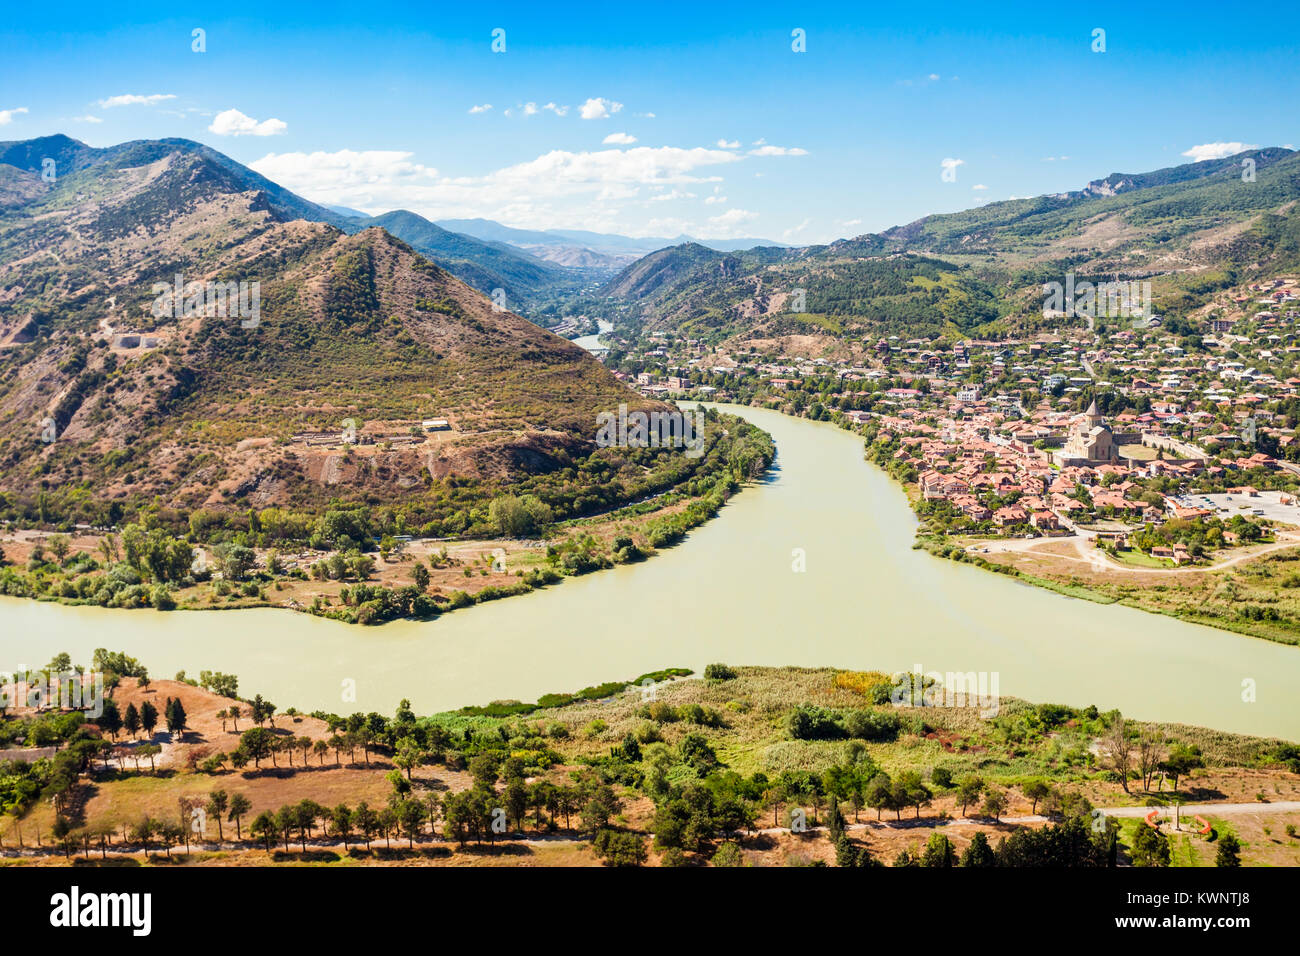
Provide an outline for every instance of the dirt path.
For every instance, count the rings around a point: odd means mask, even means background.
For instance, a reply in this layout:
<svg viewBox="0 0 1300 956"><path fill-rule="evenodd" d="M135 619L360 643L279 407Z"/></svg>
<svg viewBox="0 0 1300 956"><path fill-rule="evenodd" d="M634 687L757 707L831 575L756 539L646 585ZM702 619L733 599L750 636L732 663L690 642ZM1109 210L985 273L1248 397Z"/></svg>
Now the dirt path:
<svg viewBox="0 0 1300 956"><path fill-rule="evenodd" d="M1283 533L1278 533L1278 542L1257 548L1245 550L1241 553L1210 565L1201 565L1182 568L1143 568L1126 565L1116 561L1109 554L1090 546L1091 537L1080 535L1071 539L1078 556L1053 553L1043 556L1087 564L1095 569L1137 574L1174 575L1217 571L1277 551L1300 546L1300 538L1290 533L1283 541ZM1039 546L1064 539L1050 539L990 541L984 545L990 554L1010 552L1036 554Z"/></svg>
<svg viewBox="0 0 1300 956"><path fill-rule="evenodd" d="M1197 803L1181 805L1178 812L1181 821L1192 822L1196 814L1223 816L1300 812L1300 801L1280 801L1271 803ZM964 817L945 820L922 816L900 819L846 823L845 831L865 831L875 829L937 829L941 827L986 826L996 822L986 817ZM591 843L588 839L565 834L507 833L499 836L496 842L515 845L582 845ZM250 842L193 841L190 852L239 851L261 851L263 845ZM47 845L39 848L29 846L20 851L15 847L6 846L0 849L0 858L8 859L64 856L62 850ZM1143 818L1157 808L1125 806L1099 808L1104 815L1119 818ZM1020 825L1052 822L1042 814L999 818L998 825ZM329 838L309 838L306 843L307 850L331 850L343 848L343 841ZM144 851L140 848L123 848L119 846L107 848L107 855L116 858L136 856ZM750 835L781 835L791 832L788 827L764 827L750 831ZM454 847L456 842L439 839L420 838L415 848L435 846ZM1159 808L1162 822L1171 821L1173 814L1173 807ZM407 850L411 848L404 837L394 841L394 849ZM290 839L290 852L302 852L302 842ZM101 858L101 851L92 843L89 855L91 859ZM826 831L826 825L807 827L804 832L814 833ZM371 849L388 849L381 838L372 842ZM166 855L161 846L154 846L148 851L155 856ZM171 848L178 857L186 852L183 844ZM352 848L363 847L363 843L353 838L347 845ZM284 843L278 840L273 849L283 851ZM84 857L84 850L78 849L72 857Z"/></svg>

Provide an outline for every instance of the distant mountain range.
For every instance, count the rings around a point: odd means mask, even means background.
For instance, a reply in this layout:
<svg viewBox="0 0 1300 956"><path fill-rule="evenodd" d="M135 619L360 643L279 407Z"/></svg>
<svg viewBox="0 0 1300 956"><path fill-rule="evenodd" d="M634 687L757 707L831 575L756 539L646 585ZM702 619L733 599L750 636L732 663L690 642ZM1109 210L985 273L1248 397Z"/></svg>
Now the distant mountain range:
<svg viewBox="0 0 1300 956"><path fill-rule="evenodd" d="M530 250L536 247L577 247L612 256L640 256L667 247L691 242L720 251L731 251L764 246L787 247L786 244L759 238L746 238L722 240L696 238L683 234L673 238L663 237L634 237L580 230L550 229L541 231L516 229L488 219L453 219L437 221L444 228L482 239L507 243Z"/></svg>
<svg viewBox="0 0 1300 956"><path fill-rule="evenodd" d="M733 336L760 338L796 334L855 340L879 330L915 334L943 331L962 336L1041 320L1042 282L1061 281L1067 271L1098 278L1151 278L1157 312L1188 312L1212 295L1252 277L1300 269L1300 153L1276 147L1246 151L1234 156L1135 174L1115 173L1074 192L992 203L962 212L926 217L907 225L818 246L721 252L694 243L658 250L629 265L600 290L612 312L649 328L678 330L715 339Z"/></svg>

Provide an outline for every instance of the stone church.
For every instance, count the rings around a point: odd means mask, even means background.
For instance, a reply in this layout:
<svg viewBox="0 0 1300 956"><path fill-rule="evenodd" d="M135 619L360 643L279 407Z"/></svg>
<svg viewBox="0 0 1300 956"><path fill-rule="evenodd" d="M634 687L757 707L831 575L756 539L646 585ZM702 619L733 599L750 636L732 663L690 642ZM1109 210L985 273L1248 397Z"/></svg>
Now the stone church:
<svg viewBox="0 0 1300 956"><path fill-rule="evenodd" d="M1105 424L1094 400L1085 413L1076 419L1064 447L1053 454L1054 461L1059 467L1082 466L1093 466L1115 462L1119 459L1118 449L1110 428Z"/></svg>

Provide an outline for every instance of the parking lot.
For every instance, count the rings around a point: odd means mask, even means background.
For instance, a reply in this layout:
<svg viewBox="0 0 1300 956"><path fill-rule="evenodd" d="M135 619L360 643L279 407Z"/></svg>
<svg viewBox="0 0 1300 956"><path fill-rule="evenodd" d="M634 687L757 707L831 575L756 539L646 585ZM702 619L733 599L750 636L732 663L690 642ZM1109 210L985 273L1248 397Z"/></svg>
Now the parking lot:
<svg viewBox="0 0 1300 956"><path fill-rule="evenodd" d="M1214 509L1218 517L1225 519L1235 514L1267 518L1279 522L1300 526L1300 507L1293 503L1282 504L1280 499L1284 497L1294 503L1295 498L1276 491L1261 491L1255 496L1240 494L1189 494L1181 498L1188 506Z"/></svg>

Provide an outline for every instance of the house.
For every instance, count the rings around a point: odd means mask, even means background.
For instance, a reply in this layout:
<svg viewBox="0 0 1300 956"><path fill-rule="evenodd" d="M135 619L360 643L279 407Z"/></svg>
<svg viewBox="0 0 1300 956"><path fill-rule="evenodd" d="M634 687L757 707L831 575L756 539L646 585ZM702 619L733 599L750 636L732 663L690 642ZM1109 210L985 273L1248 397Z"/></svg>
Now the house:
<svg viewBox="0 0 1300 956"><path fill-rule="evenodd" d="M998 508L993 515L993 522L999 527L1006 527L1012 525L1022 524L1026 522L1027 516L1023 508L1015 505Z"/></svg>
<svg viewBox="0 0 1300 956"><path fill-rule="evenodd" d="M1030 518L1030 524L1034 527L1040 530L1059 530L1059 520L1051 511L1041 510L1033 513Z"/></svg>
<svg viewBox="0 0 1300 956"><path fill-rule="evenodd" d="M949 497L967 492L969 488L968 484L959 478L932 471L921 475L919 481L924 497L928 499Z"/></svg>
<svg viewBox="0 0 1300 956"><path fill-rule="evenodd" d="M437 431L450 430L450 425L448 420L444 419L431 419L427 420L423 420L421 424L422 429L427 432Z"/></svg>

